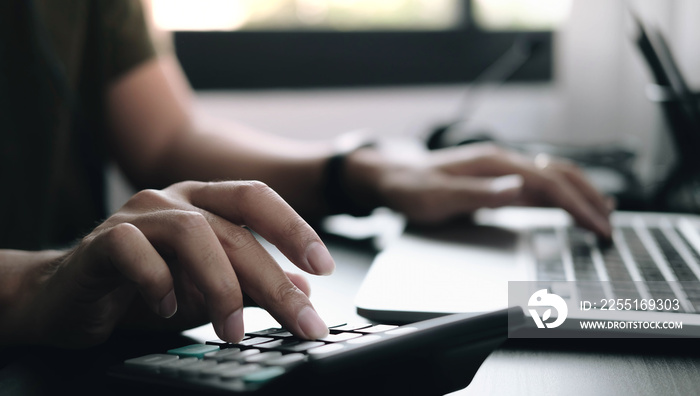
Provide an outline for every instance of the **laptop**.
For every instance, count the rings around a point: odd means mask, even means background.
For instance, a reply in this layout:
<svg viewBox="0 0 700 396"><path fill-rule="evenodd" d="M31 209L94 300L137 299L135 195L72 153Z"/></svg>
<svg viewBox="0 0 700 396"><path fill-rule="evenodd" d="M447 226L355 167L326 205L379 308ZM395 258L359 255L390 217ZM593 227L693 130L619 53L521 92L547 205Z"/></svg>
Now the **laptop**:
<svg viewBox="0 0 700 396"><path fill-rule="evenodd" d="M567 321L572 331L582 320L617 319L619 324L645 321L682 323L682 330L666 334L688 336L700 336L700 216L684 214L639 212L617 212L612 215L613 235L611 243L601 244L591 232L576 227L569 216L560 208L509 208L481 209L470 219L436 227L407 227L401 235L377 255L356 297L355 303L358 314L372 320L405 323L457 312L480 314L519 304L532 318L533 325L549 327L562 316L562 309L541 311L533 308L542 296L554 294L565 300L569 309L563 315L580 321ZM687 88L660 33L635 19L639 30L637 42L659 85L668 87L669 101L667 108L677 118L678 106L682 107L683 129L672 128L676 142L700 138L689 135L697 116L687 103ZM617 332L637 335L660 334L665 332L647 328L637 332ZM700 128L694 128L694 134L700 134ZM675 174L688 172L679 168ZM518 302L513 295L522 295Z"/></svg>

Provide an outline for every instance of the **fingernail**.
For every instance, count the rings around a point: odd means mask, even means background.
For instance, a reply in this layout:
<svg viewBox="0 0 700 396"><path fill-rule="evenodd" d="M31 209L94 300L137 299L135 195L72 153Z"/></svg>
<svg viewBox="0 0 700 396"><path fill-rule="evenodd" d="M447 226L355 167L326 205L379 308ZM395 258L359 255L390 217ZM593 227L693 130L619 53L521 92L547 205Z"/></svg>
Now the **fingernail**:
<svg viewBox="0 0 700 396"><path fill-rule="evenodd" d="M243 308L240 308L228 316L224 323L223 332L223 336L225 337L225 341L232 342L237 342L241 340L244 335L243 312Z"/></svg>
<svg viewBox="0 0 700 396"><path fill-rule="evenodd" d="M328 335L329 331L327 326L314 309L306 305L300 312L297 319L298 320L298 324L305 336L309 339L317 339L322 338Z"/></svg>
<svg viewBox="0 0 700 396"><path fill-rule="evenodd" d="M176 313L177 309L177 302L174 290L173 288L159 303L159 315L165 318L170 318Z"/></svg>
<svg viewBox="0 0 700 396"><path fill-rule="evenodd" d="M494 179L491 184L491 190L497 193L503 192L509 190L518 189L522 188L524 181L522 176L517 174L513 174L499 177Z"/></svg>
<svg viewBox="0 0 700 396"><path fill-rule="evenodd" d="M323 245L318 242L313 242L307 247L306 256L307 260L310 266L317 275L328 275L332 274L335 268L335 264L333 259L327 249Z"/></svg>

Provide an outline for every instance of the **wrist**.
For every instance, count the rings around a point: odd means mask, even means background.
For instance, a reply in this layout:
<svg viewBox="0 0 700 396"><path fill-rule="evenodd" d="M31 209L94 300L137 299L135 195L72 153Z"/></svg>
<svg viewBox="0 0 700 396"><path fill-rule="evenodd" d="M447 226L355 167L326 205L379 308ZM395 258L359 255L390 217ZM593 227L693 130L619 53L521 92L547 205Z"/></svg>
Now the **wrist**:
<svg viewBox="0 0 700 396"><path fill-rule="evenodd" d="M332 157L327 167L325 183L325 197L331 213L348 213L356 215L369 215L374 208L385 206L396 210L396 186L405 182L404 177L414 175L416 170L430 165L430 159L423 143L414 138L408 137L379 140L373 139L368 139L362 135L358 138L350 134L356 140L355 149L345 149L341 155L342 160L341 164L331 162L338 156ZM330 205L332 196L328 191L342 192L341 206L348 207L352 210L337 210L337 205ZM329 181L335 183L335 188L332 184L329 190ZM329 177L329 173L334 173L336 177ZM328 172L329 167L334 172ZM374 143L367 144L368 140Z"/></svg>
<svg viewBox="0 0 700 396"><path fill-rule="evenodd" d="M374 209L384 205L380 188L383 170L387 167L386 161L379 150L373 147L367 147L356 150L347 155L343 172L343 177L348 194L348 198L356 208L368 214Z"/></svg>
<svg viewBox="0 0 700 396"><path fill-rule="evenodd" d="M323 185L323 196L328 214L335 214L344 213L356 216L368 216L377 205L373 200L372 188L374 184L370 181L374 174L374 169L367 160L367 152L375 152L372 148L375 144L373 139L361 131L344 134L335 140L335 153L327 159L324 169L322 187Z"/></svg>
<svg viewBox="0 0 700 396"><path fill-rule="evenodd" d="M60 251L48 251L30 252L14 250L0 250L0 344L9 345L27 344L41 342L40 336L36 322L36 313L33 308L35 299L54 270L55 264L65 253Z"/></svg>
<svg viewBox="0 0 700 396"><path fill-rule="evenodd" d="M407 176L410 181L416 178L416 170L429 166L430 162L427 152L421 141L411 137L394 137L380 141L377 145L359 150L348 155L345 178L351 195L358 206L367 208L386 207L395 210L402 210L397 205L397 194L402 195L400 186L406 184Z"/></svg>

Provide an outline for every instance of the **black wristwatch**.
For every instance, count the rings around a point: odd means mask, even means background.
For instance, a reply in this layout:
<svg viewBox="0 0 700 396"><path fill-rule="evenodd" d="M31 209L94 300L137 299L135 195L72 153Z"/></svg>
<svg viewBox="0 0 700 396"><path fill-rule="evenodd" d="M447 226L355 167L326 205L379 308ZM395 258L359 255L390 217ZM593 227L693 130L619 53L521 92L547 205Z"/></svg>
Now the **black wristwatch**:
<svg viewBox="0 0 700 396"><path fill-rule="evenodd" d="M363 132L360 131L356 132L350 132L339 136L336 140L336 153L329 158L325 166L323 176L323 197L330 214L348 214L359 217L367 216L372 213L373 208L362 208L357 206L351 198L346 183L344 175L344 170L347 157L354 152L363 148L372 147L376 147L376 141Z"/></svg>

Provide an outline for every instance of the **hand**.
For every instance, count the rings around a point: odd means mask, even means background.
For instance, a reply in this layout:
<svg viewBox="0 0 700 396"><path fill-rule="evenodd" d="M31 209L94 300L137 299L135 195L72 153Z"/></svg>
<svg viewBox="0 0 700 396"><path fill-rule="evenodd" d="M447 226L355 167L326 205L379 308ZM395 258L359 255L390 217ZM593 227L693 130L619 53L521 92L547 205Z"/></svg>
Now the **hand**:
<svg viewBox="0 0 700 396"><path fill-rule="evenodd" d="M326 336L328 329L313 308L307 296L309 287L303 277L285 273L245 226L254 230L273 244L301 269L312 274L330 274L336 265L316 232L271 189L259 182L231 182L211 183L183 182L162 190L145 190L135 195L117 212L84 238L76 248L54 262L39 284L28 310L30 326L42 343L66 346L90 346L104 341L116 326L183 329L212 321L218 337L229 342L240 341L244 334L242 310L244 293L272 314L281 324L300 337L312 339Z"/></svg>
<svg viewBox="0 0 700 396"><path fill-rule="evenodd" d="M372 199L378 203L402 212L412 221L426 223L440 222L455 216L471 213L482 207L494 208L509 205L558 206L568 211L578 223L605 237L610 237L611 231L608 217L614 206L613 200L600 194L587 180L582 171L570 161L541 157L535 161L523 155L489 144L474 144L424 153L418 158L405 159L401 161L389 160L373 149L360 150L348 157L347 177L351 186L374 191L373 195L364 193L364 199Z"/></svg>

